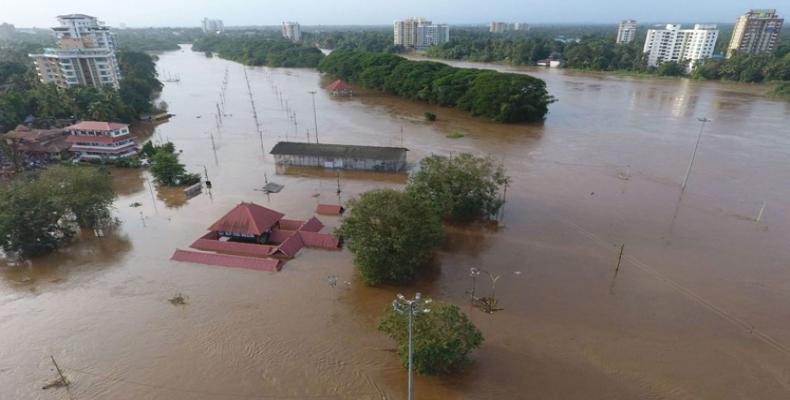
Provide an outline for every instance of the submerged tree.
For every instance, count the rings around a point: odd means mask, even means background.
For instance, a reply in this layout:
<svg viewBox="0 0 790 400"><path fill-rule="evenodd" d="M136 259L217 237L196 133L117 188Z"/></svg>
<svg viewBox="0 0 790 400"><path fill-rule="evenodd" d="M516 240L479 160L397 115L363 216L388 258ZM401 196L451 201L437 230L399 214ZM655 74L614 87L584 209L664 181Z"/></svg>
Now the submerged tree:
<svg viewBox="0 0 790 400"><path fill-rule="evenodd" d="M95 167L79 166L54 166L30 178L17 178L6 187L0 190L0 246L5 252L18 254L24 257L36 256L51 252L70 240L74 235L78 227L89 228L96 226L109 218L109 209L115 196L110 184L110 177Z"/></svg>
<svg viewBox="0 0 790 400"><path fill-rule="evenodd" d="M490 157L477 157L466 152L454 157L447 157L439 155L432 155L421 160L419 171L410 177L406 190L411 196L429 203L446 219L459 222L466 222L496 214L504 203L499 194L501 188L509 182L503 166Z"/></svg>
<svg viewBox="0 0 790 400"><path fill-rule="evenodd" d="M372 285L388 281L395 282L408 280L414 277L418 269L431 258L433 250L443 237L443 233L440 219L426 203L402 192L387 189L367 192L349 202L350 211L344 219L338 233L345 238L353 255L355 264L365 282Z"/></svg>
<svg viewBox="0 0 790 400"><path fill-rule="evenodd" d="M154 153L152 157L151 172L157 182L160 184L168 186L189 185L196 183L200 181L199 175L186 172L185 166L179 162L178 155L174 151L173 143L169 143L155 148Z"/></svg>
<svg viewBox="0 0 790 400"><path fill-rule="evenodd" d="M480 331L456 305L433 302L429 313L422 313L414 318L413 324L413 361L415 370L419 373L425 375L432 375L446 373L458 368L468 359L468 353L481 345L484 339ZM408 363L408 314L396 312L392 308L388 307L378 329L397 342L399 355L405 367Z"/></svg>

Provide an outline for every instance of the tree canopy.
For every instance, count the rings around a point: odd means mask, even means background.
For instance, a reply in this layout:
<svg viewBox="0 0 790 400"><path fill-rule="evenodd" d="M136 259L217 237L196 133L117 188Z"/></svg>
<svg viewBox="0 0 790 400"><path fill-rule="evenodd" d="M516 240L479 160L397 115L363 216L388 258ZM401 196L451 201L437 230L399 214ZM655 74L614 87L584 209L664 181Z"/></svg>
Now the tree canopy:
<svg viewBox="0 0 790 400"><path fill-rule="evenodd" d="M460 222L466 222L496 214L504 203L500 196L500 190L510 180L505 174L503 166L491 157L476 157L466 152L454 157L432 155L421 159L419 170L408 179L407 192L411 196L431 204L444 219Z"/></svg>
<svg viewBox="0 0 790 400"><path fill-rule="evenodd" d="M437 214L433 212L429 205L402 192L387 189L366 192L349 202L350 210L344 218L338 232L347 242L361 276L366 283L373 285L385 282L399 282L411 279L415 276L418 269L431 259L434 249L443 238L441 222Z"/></svg>
<svg viewBox="0 0 790 400"><path fill-rule="evenodd" d="M7 87L0 99L0 132L6 132L12 129L29 115L36 116L35 126L40 127L51 127L57 119L75 119L132 122L141 114L149 113L152 109L151 100L161 89L162 85L157 79L154 60L149 54L124 51L117 54L123 77L119 91L109 87L77 86L62 90L58 89L54 84L43 84L38 81L30 62L13 61L0 63L0 84L6 83Z"/></svg>
<svg viewBox="0 0 790 400"><path fill-rule="evenodd" d="M412 61L392 54L372 53L344 50L336 50L322 60L319 66L319 70L362 85L371 88L388 92L403 97L446 106L453 106L477 116L481 116L500 122L522 122L541 121L548 112L548 105L555 100L547 92L545 82L529 75L505 73L493 71L457 68L440 63L425 61Z"/></svg>
<svg viewBox="0 0 790 400"><path fill-rule="evenodd" d="M446 373L461 367L468 359L468 354L483 343L484 338L480 331L456 305L433 302L428 313L420 313L415 315L413 323L413 362L415 370L419 373L425 375L433 375ZM404 366L408 366L408 314L397 312L388 306L383 318L379 325L379 330L385 333L398 344L398 353Z"/></svg>
<svg viewBox="0 0 790 400"><path fill-rule="evenodd" d="M5 252L18 254L24 257L36 256L51 252L70 240L74 235L76 228L91 228L108 221L110 217L110 208L115 197L110 177L99 168L86 166L61 166L52 166L30 178L22 177L12 180L8 185L0 190L0 246Z"/></svg>
<svg viewBox="0 0 790 400"><path fill-rule="evenodd" d="M151 158L151 166L150 171L156 182L162 185L169 186L190 185L200 181L200 176L197 174L192 174L187 172L184 165L179 162L178 155L173 144L169 142L161 146L154 146L148 142L140 152Z"/></svg>
<svg viewBox="0 0 790 400"><path fill-rule="evenodd" d="M316 67L323 57L323 53L318 49L314 47L291 42L277 36L262 34L251 36L230 35L207 36L202 38L194 43L192 50L204 52L208 51L218 53L220 57L249 65L264 65L272 67Z"/></svg>

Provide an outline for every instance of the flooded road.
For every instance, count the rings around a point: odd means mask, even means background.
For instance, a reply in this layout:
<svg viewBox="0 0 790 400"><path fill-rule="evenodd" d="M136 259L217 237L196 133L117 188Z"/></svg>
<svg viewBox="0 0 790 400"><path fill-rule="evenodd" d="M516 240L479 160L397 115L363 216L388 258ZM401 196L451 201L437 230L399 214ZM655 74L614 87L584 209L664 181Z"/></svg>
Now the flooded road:
<svg viewBox="0 0 790 400"><path fill-rule="evenodd" d="M49 357L53 355L71 381L74 399L404 399L406 376L390 341L376 330L377 321L396 293L418 291L463 307L487 338L467 370L449 377L416 379L417 399L697 399L777 399L790 397L790 184L790 104L760 97L761 87L672 79L645 79L526 69L544 80L557 100L543 125L492 124L452 110L362 91L352 99L333 98L320 89L330 81L312 70L247 68L264 135L257 134L241 65L187 50L162 54L157 68L181 75L181 83L167 83L161 96L176 117L154 129L152 141L173 141L191 172L207 171L214 190L188 200L175 191L157 190L144 170L114 170L120 228L101 239L88 236L64 252L20 266L0 265L0 399L67 399L63 389L40 390L55 377ZM240 201L254 201L298 219L311 216L317 202L337 202L337 179L334 173L299 170L278 175L268 151L278 140L315 138L311 94L315 94L320 142L406 146L411 164L431 153L469 152L501 158L512 178L502 229L448 227L448 239L419 281L406 287L366 287L354 276L350 253L306 249L275 273L171 262L169 256L203 234L211 223ZM492 316L468 307L465 293L471 286L467 271L474 266L502 275L495 290L504 310ZM402 188L403 176L343 172L340 201L373 188ZM709 118L684 195L680 188L703 117ZM223 124L218 132L213 117L226 67L229 75ZM265 176L286 188L268 198L259 191ZM296 128L280 105L275 84L297 116ZM187 298L184 306L172 306L167 300L180 292ZM425 110L439 115L435 124L421 121ZM622 265L615 276L618 249L625 244ZM320 217L327 226L338 226L338 218ZM328 275L339 276L337 288L327 284ZM459 130L465 137L447 138Z"/></svg>

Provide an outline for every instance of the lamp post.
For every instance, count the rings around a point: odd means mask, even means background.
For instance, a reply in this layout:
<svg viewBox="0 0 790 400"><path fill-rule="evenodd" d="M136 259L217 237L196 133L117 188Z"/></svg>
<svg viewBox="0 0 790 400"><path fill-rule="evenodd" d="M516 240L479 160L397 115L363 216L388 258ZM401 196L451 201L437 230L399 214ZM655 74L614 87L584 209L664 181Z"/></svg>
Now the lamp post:
<svg viewBox="0 0 790 400"><path fill-rule="evenodd" d="M692 170L696 155L706 123L711 122L711 120L705 117L700 118L696 118L701 122L701 125L692 155L689 165L687 169L686 174L682 183L681 190L682 194L685 190L688 179Z"/></svg>
<svg viewBox="0 0 790 400"><path fill-rule="evenodd" d="M315 97L316 91L309 91L309 92L312 96L312 103L314 115L314 123L316 143L318 143L318 134L317 119L316 108Z"/></svg>
<svg viewBox="0 0 790 400"><path fill-rule="evenodd" d="M413 345L412 341L413 331L413 321L415 313L429 313L430 309L426 307L433 301L429 299L422 300L421 293L416 292L414 299L408 299L402 294L398 294L392 304L393 308L396 312L408 314L408 400L413 400Z"/></svg>

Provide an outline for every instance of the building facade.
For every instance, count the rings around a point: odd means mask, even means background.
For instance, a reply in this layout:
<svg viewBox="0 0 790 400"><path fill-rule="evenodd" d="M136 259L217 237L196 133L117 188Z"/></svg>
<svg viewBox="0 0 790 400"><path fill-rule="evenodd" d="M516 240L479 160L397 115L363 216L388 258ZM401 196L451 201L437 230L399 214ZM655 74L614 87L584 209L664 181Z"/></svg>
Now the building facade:
<svg viewBox="0 0 790 400"><path fill-rule="evenodd" d="M434 24L430 21L423 18L417 18L412 17L402 20L396 20L393 25L394 29L394 44L408 48L422 49L436 45L440 45L449 41L449 26L441 24Z"/></svg>
<svg viewBox="0 0 790 400"><path fill-rule="evenodd" d="M222 20L216 19L212 19L204 18L202 21L202 31L206 34L220 34L224 33L224 25Z"/></svg>
<svg viewBox="0 0 790 400"><path fill-rule="evenodd" d="M15 34L16 30L15 31L15 27L13 24L5 23L0 23L0 38L9 38Z"/></svg>
<svg viewBox="0 0 790 400"><path fill-rule="evenodd" d="M636 36L637 25L637 21L633 20L622 20L619 26L616 42L618 44L624 44L632 42Z"/></svg>
<svg viewBox="0 0 790 400"><path fill-rule="evenodd" d="M301 41L301 31L299 23L295 22L288 21L282 23L282 36L287 39L293 42L297 42Z"/></svg>
<svg viewBox="0 0 790 400"><path fill-rule="evenodd" d="M84 121L64 128L68 134L67 141L72 144L70 151L76 154L80 161L110 161L125 157L136 156L138 149L126 124L94 121Z"/></svg>
<svg viewBox="0 0 790 400"><path fill-rule="evenodd" d="M404 170L406 166L406 154L408 150L404 148L334 144L318 144L299 142L278 142L269 153L274 156L276 165L280 167L313 167L333 169L345 169L396 172Z"/></svg>
<svg viewBox="0 0 790 400"><path fill-rule="evenodd" d="M710 25L696 24L693 29L682 29L680 24L668 24L665 29L652 29L648 31L643 51L647 54L648 66L657 67L662 63L672 61L680 63L687 62L687 72L691 70L697 63L712 56L716 41L719 32L716 25Z"/></svg>
<svg viewBox="0 0 790 400"><path fill-rule="evenodd" d="M74 86L111 86L118 89L121 78L120 68L115 54L116 44L114 37L110 29L100 24L95 17L79 14L57 16L60 26L52 28L57 40L57 48L46 48L42 54L29 54L34 61L39 79L43 83L53 83L63 89Z"/></svg>
<svg viewBox="0 0 790 400"><path fill-rule="evenodd" d="M528 25L524 23L516 23L498 22L494 21L489 24L489 32L494 33L502 33L512 31L524 31L528 30Z"/></svg>
<svg viewBox="0 0 790 400"><path fill-rule="evenodd" d="M781 31L783 24L783 18L779 18L775 9L752 9L744 15L739 16L734 27L732 36L727 49L727 58L732 57L736 52L744 54L770 53L775 50Z"/></svg>

